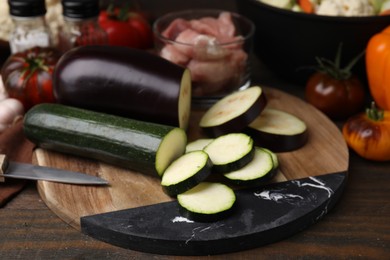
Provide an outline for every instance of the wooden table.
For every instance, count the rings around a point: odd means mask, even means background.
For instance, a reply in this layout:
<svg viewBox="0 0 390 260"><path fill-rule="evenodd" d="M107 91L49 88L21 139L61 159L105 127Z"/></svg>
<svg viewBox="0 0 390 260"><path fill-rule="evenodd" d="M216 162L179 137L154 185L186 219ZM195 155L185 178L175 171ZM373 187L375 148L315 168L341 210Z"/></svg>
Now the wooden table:
<svg viewBox="0 0 390 260"><path fill-rule="evenodd" d="M351 259L389 259L390 253L390 163L380 163L364 160L351 151L350 160L349 178L344 193L339 202L322 220L290 238L255 249L226 255L221 255L209 257L215 259ZM147 258L160 259L195 259L195 257L174 257L148 254L119 248L96 240L81 233L65 223L46 207L39 196L37 191L35 182L30 182L18 195L0 210L0 259L143 259ZM253 82L266 86L275 87L299 97L303 96L303 86L297 86L279 79L255 61ZM14 156L27 161L31 160L29 146L20 148L16 146L11 149L19 151ZM228 1L223 3L227 9L233 8L232 3ZM344 122L334 122L340 126ZM174 1L166 1L167 5ZM16 139L14 143L21 145ZM149 4L154 1L144 1ZM224 1L214 1L220 4Z"/></svg>

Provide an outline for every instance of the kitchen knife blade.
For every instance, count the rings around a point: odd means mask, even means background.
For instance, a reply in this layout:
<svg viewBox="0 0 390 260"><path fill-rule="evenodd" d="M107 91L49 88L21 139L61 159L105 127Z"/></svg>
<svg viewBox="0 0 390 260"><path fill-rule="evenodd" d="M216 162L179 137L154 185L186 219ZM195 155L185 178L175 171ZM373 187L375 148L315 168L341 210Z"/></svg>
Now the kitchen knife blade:
<svg viewBox="0 0 390 260"><path fill-rule="evenodd" d="M42 180L54 182L66 183L70 184L91 185L106 185L109 183L107 181L99 177L93 176L87 174L53 168L34 165L30 164L13 162L9 161L7 156L3 154L0 154L0 182L2 177L9 178L23 179L34 180Z"/></svg>

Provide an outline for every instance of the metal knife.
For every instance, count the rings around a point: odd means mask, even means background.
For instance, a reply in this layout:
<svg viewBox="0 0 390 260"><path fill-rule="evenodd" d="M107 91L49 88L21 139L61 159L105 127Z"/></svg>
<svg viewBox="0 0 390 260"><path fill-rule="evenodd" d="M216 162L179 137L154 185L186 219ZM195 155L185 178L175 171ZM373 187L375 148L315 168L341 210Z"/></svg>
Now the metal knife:
<svg viewBox="0 0 390 260"><path fill-rule="evenodd" d="M89 185L106 185L109 183L107 181L99 177L93 176L87 174L76 172L47 167L40 166L29 164L13 162L9 161L7 156L4 154L0 154L0 182L4 182L4 177L7 178L25 179L32 180L42 180L54 182L66 183L70 184Z"/></svg>

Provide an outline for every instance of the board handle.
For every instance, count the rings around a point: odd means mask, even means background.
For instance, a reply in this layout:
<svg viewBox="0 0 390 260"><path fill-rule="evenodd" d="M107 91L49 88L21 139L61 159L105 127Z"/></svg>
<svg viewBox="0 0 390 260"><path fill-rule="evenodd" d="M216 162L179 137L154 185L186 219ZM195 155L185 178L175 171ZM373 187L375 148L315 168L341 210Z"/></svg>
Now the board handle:
<svg viewBox="0 0 390 260"><path fill-rule="evenodd" d="M5 175L6 171L6 170L8 167L9 163L8 156L4 154L0 154L0 175ZM5 180L6 179L2 176L0 176L0 182L4 182Z"/></svg>

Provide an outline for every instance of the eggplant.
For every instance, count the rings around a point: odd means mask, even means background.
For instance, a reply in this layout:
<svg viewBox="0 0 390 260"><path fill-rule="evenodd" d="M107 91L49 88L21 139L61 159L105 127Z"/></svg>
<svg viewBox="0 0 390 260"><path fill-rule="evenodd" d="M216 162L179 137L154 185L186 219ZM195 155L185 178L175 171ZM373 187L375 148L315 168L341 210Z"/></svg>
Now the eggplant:
<svg viewBox="0 0 390 260"><path fill-rule="evenodd" d="M249 125L263 110L266 106L267 102L266 96L261 87L257 86L253 86L244 90L237 91L224 97L207 110L201 119L199 125L204 132L209 136L216 137L234 132L239 132Z"/></svg>
<svg viewBox="0 0 390 260"><path fill-rule="evenodd" d="M308 130L306 123L297 117L287 112L276 109L266 108L250 125L242 131L252 137L256 145L269 149L274 152L287 152L299 149L307 143L309 137Z"/></svg>
<svg viewBox="0 0 390 260"><path fill-rule="evenodd" d="M57 102L66 105L78 107L140 120L181 127L187 129L191 106L191 76L189 70L146 51L117 46L82 46L68 51L61 57L56 66L53 75L53 91Z"/></svg>

